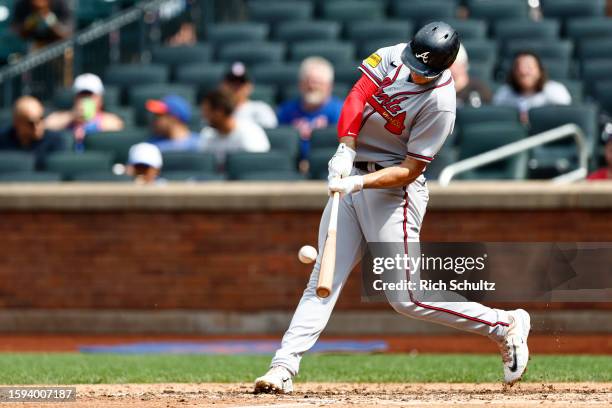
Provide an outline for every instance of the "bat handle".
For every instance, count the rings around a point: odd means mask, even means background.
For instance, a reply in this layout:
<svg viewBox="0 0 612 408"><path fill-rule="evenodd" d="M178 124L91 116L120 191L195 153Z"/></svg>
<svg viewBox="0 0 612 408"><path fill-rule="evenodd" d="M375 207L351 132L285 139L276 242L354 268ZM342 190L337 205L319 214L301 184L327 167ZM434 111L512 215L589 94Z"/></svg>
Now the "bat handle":
<svg viewBox="0 0 612 408"><path fill-rule="evenodd" d="M339 192L334 192L332 198L332 204L330 218L328 226L328 234L329 232L330 231L337 231L338 214L340 194Z"/></svg>
<svg viewBox="0 0 612 408"><path fill-rule="evenodd" d="M323 250L316 293L319 298L327 298L331 293L335 266L336 254L336 236L340 195L337 191L332 195L332 204L326 240Z"/></svg>

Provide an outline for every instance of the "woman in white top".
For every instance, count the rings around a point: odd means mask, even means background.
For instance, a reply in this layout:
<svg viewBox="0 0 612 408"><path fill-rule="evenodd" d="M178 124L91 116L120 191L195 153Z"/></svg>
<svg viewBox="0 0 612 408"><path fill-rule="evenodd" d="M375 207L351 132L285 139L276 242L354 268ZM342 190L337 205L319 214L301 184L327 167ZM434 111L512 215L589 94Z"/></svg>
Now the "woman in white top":
<svg viewBox="0 0 612 408"><path fill-rule="evenodd" d="M504 85L498 89L494 96L493 101L494 105L512 106L517 108L520 113L521 120L524 124L528 122L528 112L531 108L549 105L567 105L571 104L571 96L566 88L563 84L548 79L547 73L540 59L536 54L529 52L520 52L514 57L513 65L508 77L508 84Z"/></svg>

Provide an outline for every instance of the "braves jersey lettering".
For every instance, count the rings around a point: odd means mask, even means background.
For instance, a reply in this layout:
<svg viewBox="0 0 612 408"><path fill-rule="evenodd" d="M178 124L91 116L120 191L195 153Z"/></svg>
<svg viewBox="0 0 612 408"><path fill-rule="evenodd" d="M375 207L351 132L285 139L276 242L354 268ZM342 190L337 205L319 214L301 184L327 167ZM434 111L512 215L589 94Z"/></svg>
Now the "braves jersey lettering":
<svg viewBox="0 0 612 408"><path fill-rule="evenodd" d="M390 97L385 91L386 88L393 83L395 79L391 79L386 77L379 88L376 93L369 98L368 102L387 122L384 127L390 132L400 136L405 129L406 112L401 112L401 102L409 98L407 97ZM399 69L397 71L399 74Z"/></svg>

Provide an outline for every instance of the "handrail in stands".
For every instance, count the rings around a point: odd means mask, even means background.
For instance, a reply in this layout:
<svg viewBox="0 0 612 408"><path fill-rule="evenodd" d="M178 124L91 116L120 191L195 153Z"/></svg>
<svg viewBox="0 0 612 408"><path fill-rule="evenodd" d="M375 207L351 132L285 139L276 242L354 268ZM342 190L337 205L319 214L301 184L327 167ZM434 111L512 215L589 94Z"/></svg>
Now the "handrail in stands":
<svg viewBox="0 0 612 408"><path fill-rule="evenodd" d="M588 169L588 152L586 140L584 133L581 128L574 124L567 124L500 147L466 159L459 161L444 168L440 174L438 181L440 185L446 187L456 175L506 158L555 141L573 136L578 149L579 164L579 168L563 174L552 179L554 183L567 183L580 180L586 177Z"/></svg>

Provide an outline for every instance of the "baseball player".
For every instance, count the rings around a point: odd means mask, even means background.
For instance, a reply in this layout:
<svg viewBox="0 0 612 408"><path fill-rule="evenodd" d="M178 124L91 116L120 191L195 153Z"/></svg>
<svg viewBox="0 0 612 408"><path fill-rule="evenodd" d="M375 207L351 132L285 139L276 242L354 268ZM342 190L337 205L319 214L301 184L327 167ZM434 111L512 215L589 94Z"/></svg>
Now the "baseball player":
<svg viewBox="0 0 612 408"><path fill-rule="evenodd" d="M423 172L453 130L456 110L456 96L453 80L448 69L456 57L460 44L457 32L445 22L433 22L421 28L410 42L379 49L363 61L359 68L363 72L345 101L338 125L339 147L329 163L329 192L340 192L342 196L338 216L337 255L332 293L328 298L320 299L315 294L321 258L320 251L309 281L288 329L267 373L255 381L255 392L288 393L292 391L292 377L297 375L302 355L312 347L325 327L349 273L359 261L366 242L403 242L406 253L410 242L417 242L428 199L428 192ZM508 311L490 308L474 302L420 302L411 295L407 301L390 301L391 305L397 312L410 317L429 321L489 337L499 344L503 362L505 383L512 384L519 380L525 371L529 357L527 342L530 326L530 316L522 309ZM323 248L330 214L331 199L323 212L319 233L319 248Z"/></svg>

